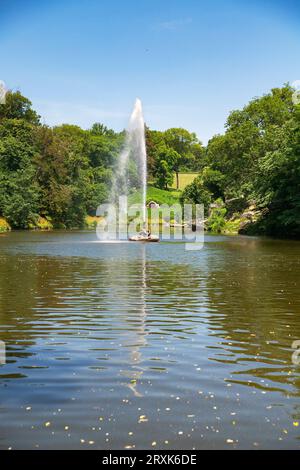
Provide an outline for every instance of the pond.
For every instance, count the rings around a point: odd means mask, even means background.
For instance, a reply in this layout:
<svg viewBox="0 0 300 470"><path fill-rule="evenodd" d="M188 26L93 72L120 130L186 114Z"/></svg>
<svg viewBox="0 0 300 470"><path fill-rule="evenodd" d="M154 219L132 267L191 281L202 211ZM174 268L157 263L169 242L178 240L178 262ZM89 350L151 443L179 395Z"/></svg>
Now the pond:
<svg viewBox="0 0 300 470"><path fill-rule="evenodd" d="M206 236L204 247L201 251L186 251L183 243L170 242L153 244L124 243L100 244L93 232L14 232L0 235L0 339L6 343L6 364L0 365L0 449L246 449L300 449L300 366L292 361L292 343L300 338L300 243L251 237Z"/></svg>

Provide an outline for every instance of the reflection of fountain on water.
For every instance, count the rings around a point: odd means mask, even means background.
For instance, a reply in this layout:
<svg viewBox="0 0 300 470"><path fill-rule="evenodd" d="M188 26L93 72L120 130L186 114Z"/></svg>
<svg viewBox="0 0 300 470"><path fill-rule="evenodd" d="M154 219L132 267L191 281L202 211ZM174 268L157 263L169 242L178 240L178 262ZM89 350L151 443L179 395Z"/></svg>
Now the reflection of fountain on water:
<svg viewBox="0 0 300 470"><path fill-rule="evenodd" d="M146 327L146 319L147 315L146 310L146 306L145 293L147 285L146 268L146 257L145 246L141 245L141 270L140 283L136 286L137 291L136 296L140 299L139 319L139 326L135 329L134 338L130 337L128 341L130 345L129 363L131 364L131 369L122 371L122 375L130 379L130 382L125 384L134 394L137 398L143 395L137 390L138 380L142 377L144 369L140 365L142 358L141 348L147 345L146 334L147 336Z"/></svg>
<svg viewBox="0 0 300 470"><path fill-rule="evenodd" d="M110 202L117 204L120 196L129 196L132 191L138 189L142 189L142 196L141 200L142 206L142 214L143 224L146 225L146 201L147 179L147 161L145 135L145 125L143 116L141 100L137 98L135 102L134 108L130 118L128 127L126 131L126 137L124 147L120 155L113 182L112 187ZM131 174L137 172L133 175Z"/></svg>

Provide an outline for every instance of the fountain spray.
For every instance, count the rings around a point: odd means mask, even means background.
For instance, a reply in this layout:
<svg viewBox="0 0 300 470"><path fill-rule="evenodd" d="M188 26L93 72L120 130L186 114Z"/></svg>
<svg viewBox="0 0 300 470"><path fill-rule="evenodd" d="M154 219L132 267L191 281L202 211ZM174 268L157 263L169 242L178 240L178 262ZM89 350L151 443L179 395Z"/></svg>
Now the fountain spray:
<svg viewBox="0 0 300 470"><path fill-rule="evenodd" d="M146 209L147 175L147 160L145 134L145 126L141 100L137 98L131 115L126 133L125 143L119 159L112 187L111 201L116 203L120 196L128 196L129 194L128 172L129 160L133 159L136 163L138 171L139 181L139 185L142 191L142 205L143 209L142 218L144 228L147 224Z"/></svg>

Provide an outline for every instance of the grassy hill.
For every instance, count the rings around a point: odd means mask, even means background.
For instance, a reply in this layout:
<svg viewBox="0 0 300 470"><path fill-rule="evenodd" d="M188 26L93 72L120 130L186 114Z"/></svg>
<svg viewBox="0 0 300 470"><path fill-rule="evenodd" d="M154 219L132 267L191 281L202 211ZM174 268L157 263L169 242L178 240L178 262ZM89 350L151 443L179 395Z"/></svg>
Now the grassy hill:
<svg viewBox="0 0 300 470"><path fill-rule="evenodd" d="M169 190L165 190L155 187L152 182L148 183L147 192L147 203L153 200L159 204L166 204L171 205L179 202L179 198L182 191L186 186L193 182L193 180L200 174L196 173L179 173L179 190L176 189L176 178L174 178L174 182L172 186ZM129 195L128 201L129 205L141 202L141 191L137 191L130 196Z"/></svg>
<svg viewBox="0 0 300 470"><path fill-rule="evenodd" d="M177 191L173 189L168 190L168 191L157 188L151 185L148 185L147 192L147 203L153 200L159 204L166 204L171 205L179 202L179 197L182 191ZM129 205L141 202L141 192L137 191L131 195L128 199Z"/></svg>

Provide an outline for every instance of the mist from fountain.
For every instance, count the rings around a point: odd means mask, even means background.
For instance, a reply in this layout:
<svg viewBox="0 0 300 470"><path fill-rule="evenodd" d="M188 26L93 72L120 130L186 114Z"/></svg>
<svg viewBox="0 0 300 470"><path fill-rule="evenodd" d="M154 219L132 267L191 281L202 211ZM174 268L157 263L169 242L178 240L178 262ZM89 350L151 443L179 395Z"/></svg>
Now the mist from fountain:
<svg viewBox="0 0 300 470"><path fill-rule="evenodd" d="M142 195L141 197L143 226L146 226L146 203L147 181L147 160L145 134L145 126L141 100L137 98L135 102L134 108L130 118L126 134L124 146L120 154L113 181L110 201L117 204L121 196L129 196L131 190L136 189L141 190ZM130 177L130 166L132 162L136 166L137 174L137 188L131 188Z"/></svg>

